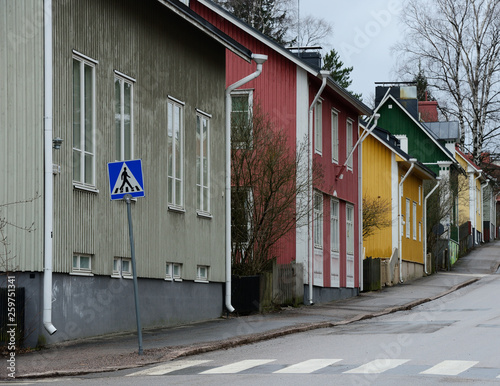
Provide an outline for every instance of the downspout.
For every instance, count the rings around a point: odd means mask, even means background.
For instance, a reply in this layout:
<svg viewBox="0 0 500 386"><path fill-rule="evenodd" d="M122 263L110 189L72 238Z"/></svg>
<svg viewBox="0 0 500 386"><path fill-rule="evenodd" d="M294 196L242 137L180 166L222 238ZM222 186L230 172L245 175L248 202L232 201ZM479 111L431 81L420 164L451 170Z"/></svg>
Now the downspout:
<svg viewBox="0 0 500 386"><path fill-rule="evenodd" d="M480 171L478 176L473 180L473 185L471 190L474 192L473 205L473 217L472 215L473 223L473 227L475 232L474 236L474 240L476 244L480 244L479 243L476 236L478 235L477 224L476 217L477 219L476 211L477 213L477 197L476 182L482 175L482 171Z"/></svg>
<svg viewBox="0 0 500 386"><path fill-rule="evenodd" d="M53 185L52 132L53 120L52 116L53 90L52 83L53 79L52 70L52 0L44 0L44 271L43 294L43 324L45 328L50 335L54 334L57 330L52 323L52 271L53 249Z"/></svg>
<svg viewBox="0 0 500 386"><path fill-rule="evenodd" d="M312 239L313 209L313 190L312 175L313 153L313 143L312 139L313 125L313 110L323 91L326 86L327 80L330 73L328 71L322 70L320 73L322 77L322 83L314 99L309 108L308 131L308 175L310 179L308 193L308 203L310 212L308 216L308 232L309 276L309 304L313 306L313 278L314 280L313 271L314 246Z"/></svg>
<svg viewBox="0 0 500 386"><path fill-rule="evenodd" d="M425 196L423 205L423 210L424 232L424 246L423 250L424 266L424 271L427 276L429 274L427 264L427 257L426 259L427 253L427 200L438 187L439 186L441 181L441 177L436 177L437 183L429 193Z"/></svg>
<svg viewBox="0 0 500 386"><path fill-rule="evenodd" d="M364 279L363 274L363 259L364 255L363 250L363 211L362 188L362 164L363 160L362 155L362 142L359 146L358 157L358 230L359 250L358 254L359 264L359 275L358 273L359 281L359 286L361 293L364 289L363 283ZM359 129L359 117L358 119L358 131Z"/></svg>
<svg viewBox="0 0 500 386"><path fill-rule="evenodd" d="M410 169L409 169L400 182L398 188L398 211L399 221L398 220L399 231L399 282L403 284L402 273L402 240L403 234L401 225L401 191L403 184L406 179L411 173L417 161L418 160L414 158L410 158L409 160L411 163ZM405 219L406 221L408 216L407 215Z"/></svg>
<svg viewBox="0 0 500 386"><path fill-rule="evenodd" d="M229 312L234 312L234 308L231 304L231 117L232 105L231 92L246 83L256 78L261 74L263 63L268 59L267 55L253 54L252 59L256 62L257 66L256 71L227 87L225 94L226 98L225 147L225 173L226 171L225 180L225 212L226 216L225 233L225 239L226 243L225 247L226 261L226 286L225 303L226 307Z"/></svg>

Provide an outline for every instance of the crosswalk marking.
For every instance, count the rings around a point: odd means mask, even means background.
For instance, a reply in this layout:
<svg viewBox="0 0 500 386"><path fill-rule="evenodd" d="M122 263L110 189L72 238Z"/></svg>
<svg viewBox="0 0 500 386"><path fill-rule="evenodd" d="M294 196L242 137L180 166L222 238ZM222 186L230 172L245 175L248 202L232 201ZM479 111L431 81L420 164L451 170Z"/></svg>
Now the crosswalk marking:
<svg viewBox="0 0 500 386"><path fill-rule="evenodd" d="M275 361L273 358L269 360L245 360L231 364L204 371L199 374L232 374L240 372L246 370Z"/></svg>
<svg viewBox="0 0 500 386"><path fill-rule="evenodd" d="M419 374L443 375L457 375L467 370L478 363L480 362L475 361L470 361L450 360L446 360L429 369L422 372Z"/></svg>
<svg viewBox="0 0 500 386"><path fill-rule="evenodd" d="M293 365L289 366L285 368L274 372L275 373L281 373L302 374L311 373L335 363L341 361L341 359L312 359Z"/></svg>
<svg viewBox="0 0 500 386"><path fill-rule="evenodd" d="M381 373L394 368L403 364L410 360L404 359L378 359L373 361L372 361L354 369L349 370L343 373L367 374L374 374Z"/></svg>
<svg viewBox="0 0 500 386"><path fill-rule="evenodd" d="M162 375L187 368L199 365L206 363L211 362L211 360L180 360L182 361L170 362L151 368L134 373L126 375L128 376Z"/></svg>

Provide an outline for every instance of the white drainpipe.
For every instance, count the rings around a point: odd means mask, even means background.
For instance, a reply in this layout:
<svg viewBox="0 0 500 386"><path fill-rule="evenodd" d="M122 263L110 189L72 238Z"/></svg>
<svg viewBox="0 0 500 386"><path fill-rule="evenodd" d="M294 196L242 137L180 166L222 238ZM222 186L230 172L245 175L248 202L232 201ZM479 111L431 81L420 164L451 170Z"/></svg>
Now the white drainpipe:
<svg viewBox="0 0 500 386"><path fill-rule="evenodd" d="M310 179L308 193L308 202L310 213L308 216L308 238L309 270L309 301L310 305L314 304L313 299L313 281L314 277L313 270L314 248L314 243L312 242L312 238L313 230L312 232L313 222L313 192L312 175L313 153L313 110L323 91L326 86L327 80L330 74L328 71L322 70L320 73L322 77L322 83L314 99L309 108L308 131L308 176Z"/></svg>
<svg viewBox="0 0 500 386"><path fill-rule="evenodd" d="M43 304L43 324L45 328L50 335L54 334L57 330L52 323L51 319L52 313L52 275L53 241L52 237L53 225L53 169L52 150L52 127L53 123L52 114L53 93L52 84L53 77L52 72L52 0L44 0L44 261Z"/></svg>
<svg viewBox="0 0 500 386"><path fill-rule="evenodd" d="M473 226L475 234L474 235L474 242L477 244L481 243L480 242L477 237L478 233L477 214L476 215L477 209L477 195L476 182L482 175L482 171L480 171L478 176L473 180L473 186L472 188L474 193L473 198L474 198L473 205L474 210L473 211L473 217L472 215L473 222ZM481 220L482 222L482 218L481 216Z"/></svg>
<svg viewBox="0 0 500 386"><path fill-rule="evenodd" d="M402 240L403 234L401 224L401 197L402 199L401 191L403 184L405 180L411 173L417 161L418 160L414 158L410 158L409 160L411 164L410 168L399 183L398 196L398 206L399 206L398 210L399 222L398 220L399 232L399 273L400 283L403 283L402 274ZM408 214L404 220L407 221Z"/></svg>
<svg viewBox="0 0 500 386"><path fill-rule="evenodd" d="M268 59L267 55L253 54L252 59L256 62L257 67L255 72L227 87L226 92L226 107L225 138L226 144L225 151L226 163L225 168L226 172L225 181L225 193L226 203L225 209L226 217L225 234L226 248L225 246L226 260L226 287L225 304L228 311L232 312L235 310L231 303L231 218L231 117L232 105L231 92L246 83L256 78L261 74L263 63Z"/></svg>
<svg viewBox="0 0 500 386"><path fill-rule="evenodd" d="M427 276L429 274L427 264L427 257L426 259L427 253L427 217L426 219L427 213L427 200L438 187L439 186L441 181L441 177L436 177L437 183L429 193L425 196L424 201L423 208L424 234L424 245L423 249L424 265L424 271Z"/></svg>

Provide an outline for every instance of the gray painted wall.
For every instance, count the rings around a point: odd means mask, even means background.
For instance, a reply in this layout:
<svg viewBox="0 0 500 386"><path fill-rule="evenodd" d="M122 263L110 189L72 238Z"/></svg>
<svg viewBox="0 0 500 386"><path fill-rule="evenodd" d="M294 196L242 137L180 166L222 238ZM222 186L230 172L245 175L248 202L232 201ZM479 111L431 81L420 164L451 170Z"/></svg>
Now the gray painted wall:
<svg viewBox="0 0 500 386"><path fill-rule="evenodd" d="M41 322L42 311L43 275L38 273L15 273L17 288L25 287L25 299L26 303L25 326L25 346L36 346L41 334L47 343L52 343L117 332L137 331L133 287L133 281L129 279L117 279L103 276L85 277L62 274L53 274L53 305L52 322L58 330L52 337L47 334ZM139 279L138 286L141 320L143 329L161 326L174 326L196 321L218 318L222 315L223 301L221 283L170 282L152 279ZM5 276L0 278L0 286L5 286Z"/></svg>

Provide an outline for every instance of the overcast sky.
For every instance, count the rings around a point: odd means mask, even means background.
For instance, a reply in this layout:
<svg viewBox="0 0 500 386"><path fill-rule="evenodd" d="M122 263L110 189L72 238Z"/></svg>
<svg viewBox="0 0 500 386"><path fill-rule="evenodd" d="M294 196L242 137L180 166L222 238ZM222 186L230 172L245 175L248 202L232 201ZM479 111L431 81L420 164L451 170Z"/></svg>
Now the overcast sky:
<svg viewBox="0 0 500 386"><path fill-rule="evenodd" d="M353 92L362 93L364 102L372 108L371 98L374 94L375 88L374 82L384 82L397 81L394 71L396 60L391 54L390 48L397 42L402 32L400 25L399 17L404 1L400 0L296 0L300 5L300 13L301 19L309 14L318 18L324 18L333 25L333 35L330 41L330 48L334 48L339 52L341 60L348 66L354 66L351 76L353 82L350 88Z"/></svg>

